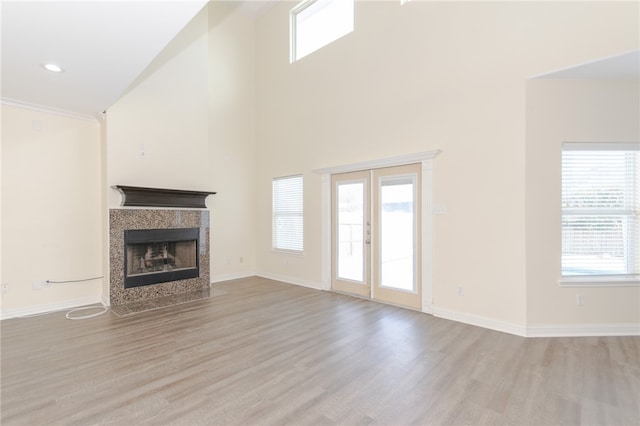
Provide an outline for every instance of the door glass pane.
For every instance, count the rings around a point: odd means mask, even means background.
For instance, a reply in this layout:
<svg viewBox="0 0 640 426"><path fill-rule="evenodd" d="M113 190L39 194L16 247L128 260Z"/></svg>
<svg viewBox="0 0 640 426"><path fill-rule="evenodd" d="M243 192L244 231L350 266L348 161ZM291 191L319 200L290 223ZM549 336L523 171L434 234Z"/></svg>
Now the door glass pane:
<svg viewBox="0 0 640 426"><path fill-rule="evenodd" d="M412 177L395 177L381 179L380 198L380 286L410 291L414 291L414 229L415 225L414 184Z"/></svg>
<svg viewBox="0 0 640 426"><path fill-rule="evenodd" d="M365 206L364 201L365 186L364 182L350 182L348 183L338 183L337 188L337 200L338 204L337 219L337 272L338 278L360 282L364 282L364 234L365 230L364 223Z"/></svg>

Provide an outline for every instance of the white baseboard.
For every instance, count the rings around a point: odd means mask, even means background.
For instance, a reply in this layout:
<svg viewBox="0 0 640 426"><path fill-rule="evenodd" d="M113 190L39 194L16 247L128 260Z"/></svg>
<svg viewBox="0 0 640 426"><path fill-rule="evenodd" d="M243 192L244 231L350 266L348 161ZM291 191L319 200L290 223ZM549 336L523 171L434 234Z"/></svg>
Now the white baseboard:
<svg viewBox="0 0 640 426"><path fill-rule="evenodd" d="M586 337L609 336L640 336L640 323L602 323L600 324L569 324L535 325L527 327L527 337Z"/></svg>
<svg viewBox="0 0 640 426"><path fill-rule="evenodd" d="M110 306L110 300L108 294L107 296L103 295L101 299L101 303L105 306Z"/></svg>
<svg viewBox="0 0 640 426"><path fill-rule="evenodd" d="M322 290L322 284L319 280L318 282L304 279L265 272L257 272L255 275L265 278L305 287L317 290Z"/></svg>
<svg viewBox="0 0 640 426"><path fill-rule="evenodd" d="M440 308L434 306L432 309L434 316L484 328L516 335L523 337L527 337L527 328L521 325L502 321L487 317Z"/></svg>
<svg viewBox="0 0 640 426"><path fill-rule="evenodd" d="M525 337L586 337L609 336L640 336L640 323L612 323L590 324L552 324L525 326L520 325L497 320L491 318L434 307L433 312L434 316L464 323L489 329Z"/></svg>
<svg viewBox="0 0 640 426"><path fill-rule="evenodd" d="M222 274L213 275L210 279L211 283L215 283L232 280L251 277L256 276L256 272L251 270L252 271L243 271L234 273Z"/></svg>
<svg viewBox="0 0 640 426"><path fill-rule="evenodd" d="M38 305L15 309L3 310L0 314L0 320L25 317L43 314L52 313L58 311L71 309L82 306L95 304L99 304L103 305L101 296L93 296L89 297L68 300L44 305Z"/></svg>

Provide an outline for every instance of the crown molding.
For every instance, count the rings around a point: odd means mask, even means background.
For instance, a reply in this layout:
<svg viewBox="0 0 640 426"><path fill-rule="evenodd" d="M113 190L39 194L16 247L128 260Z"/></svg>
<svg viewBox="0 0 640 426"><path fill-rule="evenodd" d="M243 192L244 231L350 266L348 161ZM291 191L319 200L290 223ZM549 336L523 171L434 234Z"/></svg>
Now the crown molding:
<svg viewBox="0 0 640 426"><path fill-rule="evenodd" d="M40 105L30 103L8 98L0 98L0 104L8 106L26 109L32 111L46 113L65 117L80 120L92 122L98 122L98 117L93 115L58 109L56 108Z"/></svg>

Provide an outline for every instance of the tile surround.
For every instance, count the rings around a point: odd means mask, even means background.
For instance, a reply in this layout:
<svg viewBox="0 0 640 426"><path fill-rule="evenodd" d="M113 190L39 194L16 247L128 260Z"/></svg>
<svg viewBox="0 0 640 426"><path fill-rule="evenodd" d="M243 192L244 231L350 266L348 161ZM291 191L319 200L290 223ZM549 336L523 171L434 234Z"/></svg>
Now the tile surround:
<svg viewBox="0 0 640 426"><path fill-rule="evenodd" d="M178 301L181 295L190 294L189 299L195 294L202 298L209 296L210 282L209 273L210 269L209 212L205 210L170 210L148 209L110 209L109 220L110 241L109 245L110 275L109 301L111 306L139 304L157 299L171 300L170 296L176 296ZM200 228L200 243L199 256L200 274L199 278L194 278L131 288L124 288L124 231L134 229L170 229L173 228ZM150 306L156 306L151 301Z"/></svg>

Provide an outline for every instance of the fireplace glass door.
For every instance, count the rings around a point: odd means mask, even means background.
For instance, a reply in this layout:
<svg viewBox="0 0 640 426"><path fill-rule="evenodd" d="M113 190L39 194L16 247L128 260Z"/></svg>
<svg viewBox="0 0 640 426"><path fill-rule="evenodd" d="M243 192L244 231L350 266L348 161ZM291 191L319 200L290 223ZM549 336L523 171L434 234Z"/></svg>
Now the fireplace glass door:
<svg viewBox="0 0 640 426"><path fill-rule="evenodd" d="M198 277L199 276L198 247L199 228L187 228L184 229L125 230L125 288Z"/></svg>

